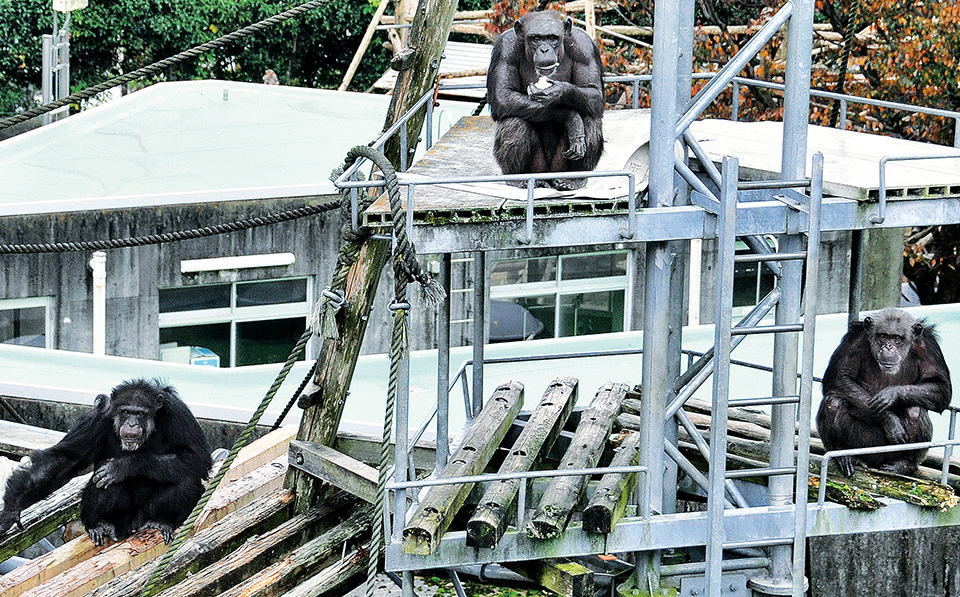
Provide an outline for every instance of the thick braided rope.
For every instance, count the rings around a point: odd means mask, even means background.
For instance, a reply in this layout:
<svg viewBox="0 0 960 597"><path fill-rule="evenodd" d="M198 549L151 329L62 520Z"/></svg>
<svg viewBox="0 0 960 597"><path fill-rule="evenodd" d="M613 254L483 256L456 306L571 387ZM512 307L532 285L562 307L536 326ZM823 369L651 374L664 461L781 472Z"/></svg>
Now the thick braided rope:
<svg viewBox="0 0 960 597"><path fill-rule="evenodd" d="M102 92L136 79L158 73L169 67L233 42L309 11L330 1L328 0L310 0L310 1L211 41L202 44L157 62L116 77L63 98L0 120L0 129L6 128L70 104L93 97Z"/></svg>
<svg viewBox="0 0 960 597"><path fill-rule="evenodd" d="M245 446L263 414L296 361L304 351L306 344L313 334L308 328L302 335L295 346L249 422L245 426L226 459L222 464L191 513L180 527L176 537L154 568L148 581L140 593L141 597L147 597L158 592L157 584L172 557L189 536L198 517L221 481L231 466L241 448Z"/></svg>
<svg viewBox="0 0 960 597"><path fill-rule="evenodd" d="M315 205L309 205L277 213L254 217L238 221L195 229L127 238L61 243L7 244L0 244L0 254L52 253L57 252L71 252L134 247L193 239L245 230L287 221L321 213L337 208L339 204L338 200Z"/></svg>

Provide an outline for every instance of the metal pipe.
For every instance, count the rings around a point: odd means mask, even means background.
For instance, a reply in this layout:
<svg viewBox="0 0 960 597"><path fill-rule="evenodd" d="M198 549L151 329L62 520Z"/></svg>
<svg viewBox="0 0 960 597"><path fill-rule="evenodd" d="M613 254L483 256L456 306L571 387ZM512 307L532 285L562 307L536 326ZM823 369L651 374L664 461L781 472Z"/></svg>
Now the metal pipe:
<svg viewBox="0 0 960 597"><path fill-rule="evenodd" d="M676 413L676 418L684 428L693 441L698 450L707 462L711 462L711 449L709 444L703 438L687 414L682 409ZM748 507L748 503L739 490L731 481L725 481L726 490L738 507ZM705 492L709 492L709 487L704 487Z"/></svg>
<svg viewBox="0 0 960 597"><path fill-rule="evenodd" d="M790 18L794 11L794 2L786 2L780 9L742 48L697 94L687 109L677 122L674 137L679 138L684 132L735 77L779 30ZM656 56L653 63L656 69ZM656 89L656 80L653 85Z"/></svg>
<svg viewBox="0 0 960 597"><path fill-rule="evenodd" d="M748 570L767 567L769 559L765 557L754 557L731 560L724 560L722 564L722 571L727 572L742 570ZM661 567L661 576L698 575L704 574L705 569L705 562L691 562L689 563L666 565Z"/></svg>
<svg viewBox="0 0 960 597"><path fill-rule="evenodd" d="M93 347L92 351L94 355L105 355L106 329L106 253L102 251L96 251L89 262L93 279L92 299L93 307L93 337L92 341Z"/></svg>
<svg viewBox="0 0 960 597"><path fill-rule="evenodd" d="M514 472L456 476L441 478L431 478L389 483L385 486L390 490L398 490L457 484L489 482L517 479L528 479L613 474L647 473L647 468L641 465L633 465L629 466L578 468L557 470L512 471Z"/></svg>
<svg viewBox="0 0 960 597"><path fill-rule="evenodd" d="M684 472L692 480L706 493L709 489L709 483L707 478L686 458L683 455L675 445L667 441L664 445L667 454ZM725 500L725 506L730 508L734 507L732 502Z"/></svg>
<svg viewBox="0 0 960 597"><path fill-rule="evenodd" d="M879 196L878 211L877 215L869 217L870 222L874 224L882 224L886 217L886 209L887 199L885 173L886 164L891 161L908 161L919 160L942 159L953 159L960 158L960 154L954 155L923 155L901 156L886 156L882 158L879 163Z"/></svg>
<svg viewBox="0 0 960 597"><path fill-rule="evenodd" d="M472 402L470 412L471 419L477 416L482 408L483 402L483 392L484 348L486 336L486 321L485 317L486 299L486 254L482 251L476 251L474 255L473 268L474 284L473 309L473 368Z"/></svg>

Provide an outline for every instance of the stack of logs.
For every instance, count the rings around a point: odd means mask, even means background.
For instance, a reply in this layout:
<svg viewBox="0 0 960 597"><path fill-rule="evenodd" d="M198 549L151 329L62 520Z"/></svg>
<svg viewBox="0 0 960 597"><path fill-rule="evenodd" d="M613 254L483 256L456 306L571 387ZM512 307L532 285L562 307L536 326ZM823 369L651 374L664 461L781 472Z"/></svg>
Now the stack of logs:
<svg viewBox="0 0 960 597"><path fill-rule="evenodd" d="M829 472L828 499L856 508L871 509L882 507L882 503L870 497L869 493L877 493L926 507L948 508L958 503L955 491L960 490L960 459L951 458L946 488L939 484L943 459L942 452L930 451L914 478L859 470L851 478L841 477L832 465ZM729 412L727 444L727 469L768 468L770 458L771 416L762 412L746 408L730 408ZM704 439L709 441L709 432L711 421L711 403L692 399L685 403L684 410ZM810 442L811 493L815 497L818 488L822 459L825 448L814 430ZM623 411L616 421L622 429L640 430L640 400L630 396L622 402ZM681 453L697 465L704 465L703 458L686 429L679 427L679 448ZM918 491L918 480L924 482Z"/></svg>

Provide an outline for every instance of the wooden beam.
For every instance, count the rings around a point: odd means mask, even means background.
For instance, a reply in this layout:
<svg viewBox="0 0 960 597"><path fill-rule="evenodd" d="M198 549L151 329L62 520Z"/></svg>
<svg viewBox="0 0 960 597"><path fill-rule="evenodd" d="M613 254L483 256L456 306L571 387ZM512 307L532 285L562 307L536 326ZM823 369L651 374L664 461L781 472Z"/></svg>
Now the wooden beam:
<svg viewBox="0 0 960 597"><path fill-rule="evenodd" d="M629 388L626 384L607 382L597 393L589 408L582 415L574 437L558 469L563 470L595 467L599 461L620 407L620 403ZM536 512L525 528L526 536L537 539L552 539L560 536L566 528L573 510L587 485L587 479L582 476L557 477L552 480L540 501Z"/></svg>
<svg viewBox="0 0 960 597"><path fill-rule="evenodd" d="M268 532L288 518L292 509L293 495L289 490L279 489L258 499L196 534L179 548L170 561L157 586L162 589L173 585L189 574L193 574L210 565L215 565L230 553L239 548L251 538ZM152 573L152 566L142 566L112 580L92 592L89 597L138 597Z"/></svg>
<svg viewBox="0 0 960 597"><path fill-rule="evenodd" d="M492 457L523 404L523 385L515 380L500 384L467 431L462 442L438 476L444 478L477 475L483 471ZM429 489L403 531L403 551L410 554L429 555L435 550L441 538L472 489L473 483L434 486Z"/></svg>
<svg viewBox="0 0 960 597"><path fill-rule="evenodd" d="M25 549L51 533L59 527L77 518L79 514L80 493L92 475L88 473L75 478L46 498L25 509L21 514L21 519L24 529L19 531L16 526L12 527L0 541L0 561L3 561Z"/></svg>
<svg viewBox="0 0 960 597"><path fill-rule="evenodd" d="M608 534L613 531L614 527L623 514L630 496L637 484L638 473L625 474L609 473L602 476L601 480L583 513L583 529L588 532ZM639 461L640 433L636 432L623 439L612 460L610 467L619 467L636 465Z"/></svg>
<svg viewBox="0 0 960 597"><path fill-rule="evenodd" d="M498 472L502 474L520 471L528 471L541 461L557 439L576 403L578 382L576 378L563 376L553 380L546 390L538 406L513 444ZM467 524L466 544L470 547L492 548L498 543L507 527L509 518L516 507L516 499L522 480L514 479L491 483L481 499L477 508Z"/></svg>
<svg viewBox="0 0 960 597"><path fill-rule="evenodd" d="M547 589L565 597L594 597L594 574L592 570L578 563L566 560L550 559L518 562L510 562L504 564L507 568L532 580Z"/></svg>
<svg viewBox="0 0 960 597"><path fill-rule="evenodd" d="M369 503L374 503L378 481L378 473L376 469L322 444L294 440L290 445L289 459L292 465L310 474Z"/></svg>
<svg viewBox="0 0 960 597"><path fill-rule="evenodd" d="M224 476L221 482L221 486L246 475L258 468L288 453L289 443L296 435L299 428L295 425L288 425L272 431L251 442L239 451L230 469Z"/></svg>
<svg viewBox="0 0 960 597"><path fill-rule="evenodd" d="M244 545L215 564L207 567L190 576L163 592L161 597L199 597L231 594L255 579L261 578L262 573L293 562L299 562L297 555L303 553L308 561L319 556L323 549L327 554L341 550L344 542L354 539L369 529L370 509L358 507L358 500L341 492L334 498L324 500L322 504L308 510ZM311 574L320 570L303 566L297 569L302 574ZM274 588L280 591L279 579L273 578L279 584Z"/></svg>
<svg viewBox="0 0 960 597"><path fill-rule="evenodd" d="M65 433L0 419L0 452L17 456L24 456L35 450L48 448L61 440Z"/></svg>

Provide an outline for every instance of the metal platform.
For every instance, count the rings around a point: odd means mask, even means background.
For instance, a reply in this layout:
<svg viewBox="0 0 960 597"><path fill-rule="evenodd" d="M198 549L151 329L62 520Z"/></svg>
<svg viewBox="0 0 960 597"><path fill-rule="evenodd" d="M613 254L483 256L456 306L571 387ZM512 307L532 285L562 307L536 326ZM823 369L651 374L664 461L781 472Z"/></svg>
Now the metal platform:
<svg viewBox="0 0 960 597"><path fill-rule="evenodd" d="M548 188L534 190L532 243L526 243L526 190L499 182L455 182L460 179L499 175L492 153L494 122L488 117L464 117L399 180L414 183L412 237L421 253L437 253L512 248L609 244L714 237L713 222L706 211L696 205L638 209L632 237L624 238L629 227L627 194L612 196L625 189L624 176L610 176L579 191L561 193ZM823 227L824 231L903 227L960 221L960 158L957 149L887 137L809 125L809 154L824 153L824 182ZM719 162L725 154L741 158L743 177L754 181L777 177L782 122L749 123L718 120L696 121L690 128L713 161ZM650 115L645 109L606 112L603 125L610 150L604 154L597 172L635 172L638 192L645 188ZM740 207L737 235L786 233L789 208L767 191ZM390 225L389 206L381 199L364 212L364 223L375 227ZM879 203L881 161L913 156L941 156L945 159L928 159L888 164L885 205ZM426 184L428 180L449 182Z"/></svg>

